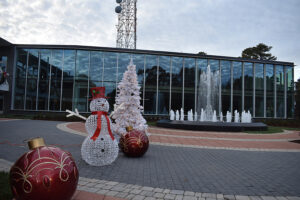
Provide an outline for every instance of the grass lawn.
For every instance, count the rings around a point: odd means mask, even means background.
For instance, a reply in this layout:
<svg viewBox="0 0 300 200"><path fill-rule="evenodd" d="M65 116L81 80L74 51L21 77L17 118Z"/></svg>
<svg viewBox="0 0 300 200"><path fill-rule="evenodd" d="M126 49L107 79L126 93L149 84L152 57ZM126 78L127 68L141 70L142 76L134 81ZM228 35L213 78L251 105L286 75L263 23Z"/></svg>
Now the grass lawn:
<svg viewBox="0 0 300 200"><path fill-rule="evenodd" d="M3 200L11 200L13 197L10 189L9 182L9 174L6 172L2 172L1 170L0 175L0 199Z"/></svg>
<svg viewBox="0 0 300 200"><path fill-rule="evenodd" d="M284 131L285 130L296 130L300 131L300 129L299 128L295 128L281 127L272 126L268 126L268 130L266 131L245 131L245 133L254 134L265 134L280 133Z"/></svg>

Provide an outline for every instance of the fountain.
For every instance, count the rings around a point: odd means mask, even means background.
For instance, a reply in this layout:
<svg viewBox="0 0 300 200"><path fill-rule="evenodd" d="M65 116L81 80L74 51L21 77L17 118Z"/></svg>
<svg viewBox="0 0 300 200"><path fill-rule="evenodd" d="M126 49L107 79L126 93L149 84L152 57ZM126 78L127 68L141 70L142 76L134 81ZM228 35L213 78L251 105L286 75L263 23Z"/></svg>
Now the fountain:
<svg viewBox="0 0 300 200"><path fill-rule="evenodd" d="M175 118L175 114L173 110L171 110L170 113L170 120L174 120Z"/></svg>
<svg viewBox="0 0 300 200"><path fill-rule="evenodd" d="M267 130L267 126L262 123L251 123L252 119L250 111L244 111L240 114L236 109L234 112L234 116L231 112L227 111L226 116L226 123L223 119L223 114L220 110L219 103L219 99L220 77L219 70L212 72L209 64L206 71L201 72L199 79L198 88L198 95L196 105L197 109L193 118L193 110L188 111L187 116L188 120L184 122L184 112L182 107L180 111L180 116L178 109L176 112L176 121L172 120L169 121L165 120L161 120L157 122L158 126L169 128L174 128L195 130L218 131L233 131L256 130ZM173 110L170 114L170 119L174 117ZM219 119L218 121L217 110L219 110ZM200 117L198 120L198 113L200 113Z"/></svg>

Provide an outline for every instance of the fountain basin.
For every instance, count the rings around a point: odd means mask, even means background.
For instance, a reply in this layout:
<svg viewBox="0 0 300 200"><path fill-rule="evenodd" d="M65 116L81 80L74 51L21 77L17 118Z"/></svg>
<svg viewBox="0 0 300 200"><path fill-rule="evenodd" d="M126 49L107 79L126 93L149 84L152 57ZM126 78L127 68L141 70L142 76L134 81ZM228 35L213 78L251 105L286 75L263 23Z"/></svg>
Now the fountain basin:
<svg viewBox="0 0 300 200"><path fill-rule="evenodd" d="M205 131L211 131L232 132L253 131L266 131L269 127L265 124L260 122L248 123L223 122L208 122L192 121L164 120L160 120L155 124L159 127L167 128L180 129L190 130Z"/></svg>

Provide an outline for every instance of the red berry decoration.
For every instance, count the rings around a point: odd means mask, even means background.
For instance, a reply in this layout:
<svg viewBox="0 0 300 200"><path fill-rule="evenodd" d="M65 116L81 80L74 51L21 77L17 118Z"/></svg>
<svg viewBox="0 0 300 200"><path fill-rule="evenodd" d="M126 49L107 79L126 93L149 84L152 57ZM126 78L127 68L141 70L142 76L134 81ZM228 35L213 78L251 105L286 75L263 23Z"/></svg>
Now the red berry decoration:
<svg viewBox="0 0 300 200"><path fill-rule="evenodd" d="M10 184L13 195L17 200L42 200L70 200L75 191L78 183L79 173L71 154L56 147L45 146L43 138L36 138L29 141L28 143L30 151L21 156L11 168L10 173Z"/></svg>
<svg viewBox="0 0 300 200"><path fill-rule="evenodd" d="M136 130L133 130L132 127L126 127L127 133L120 138L120 148L124 153L126 156L133 157L138 157L142 156L147 152L149 145L149 140L147 136L144 132Z"/></svg>

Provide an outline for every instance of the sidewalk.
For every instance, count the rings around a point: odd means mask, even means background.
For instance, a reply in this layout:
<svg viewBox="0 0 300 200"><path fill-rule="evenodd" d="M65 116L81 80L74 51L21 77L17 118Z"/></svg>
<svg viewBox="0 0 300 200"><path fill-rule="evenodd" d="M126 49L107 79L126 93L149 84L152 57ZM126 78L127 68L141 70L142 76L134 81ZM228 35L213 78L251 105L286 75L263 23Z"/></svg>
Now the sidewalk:
<svg viewBox="0 0 300 200"><path fill-rule="evenodd" d="M154 127L150 127L148 130L151 135L150 138L150 142L153 144L157 144L171 146L203 148L228 149L237 150L264 151L272 151L295 152L300 152L300 144L291 141L300 140L300 131L285 131L284 133L266 134L250 134L244 133L226 132L216 132L194 131L190 131L174 129L169 129ZM60 124L60 127L65 131L71 132L82 135L86 135L85 127L83 122L72 122L70 123Z"/></svg>

